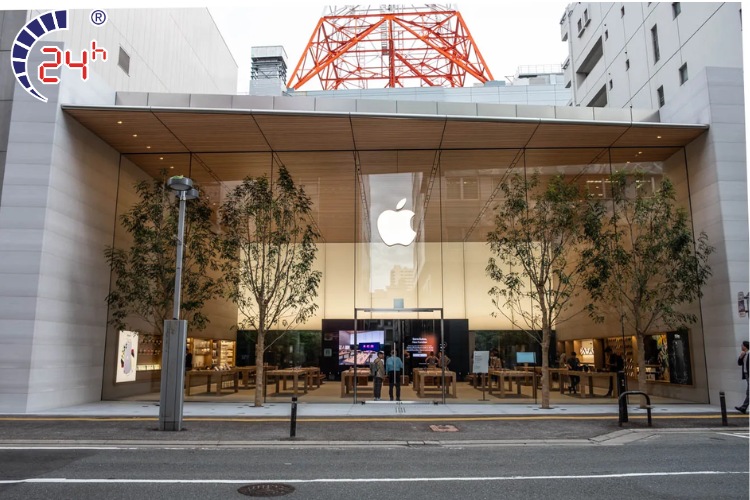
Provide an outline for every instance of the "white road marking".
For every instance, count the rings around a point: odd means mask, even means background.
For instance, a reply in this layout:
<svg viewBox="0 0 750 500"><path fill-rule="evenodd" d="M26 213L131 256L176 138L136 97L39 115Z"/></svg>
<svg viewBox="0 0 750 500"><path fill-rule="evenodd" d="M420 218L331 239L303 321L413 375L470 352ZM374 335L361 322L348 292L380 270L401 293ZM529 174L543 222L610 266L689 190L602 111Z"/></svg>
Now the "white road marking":
<svg viewBox="0 0 750 500"><path fill-rule="evenodd" d="M469 477L389 478L329 478L307 479L285 479L281 478L267 479L129 479L125 478L117 479L110 478L106 479L52 478L33 478L13 480L0 480L0 484L41 483L47 484L56 483L134 483L157 484L244 484L267 483L372 483L395 482L418 482L489 481L539 480L584 479L598 479L621 478L678 476L747 474L749 471L680 471L678 472L644 472L612 474L526 476Z"/></svg>
<svg viewBox="0 0 750 500"><path fill-rule="evenodd" d="M731 433L719 432L718 434L726 435L728 436L742 438L746 439L750 439L750 434L746 433Z"/></svg>

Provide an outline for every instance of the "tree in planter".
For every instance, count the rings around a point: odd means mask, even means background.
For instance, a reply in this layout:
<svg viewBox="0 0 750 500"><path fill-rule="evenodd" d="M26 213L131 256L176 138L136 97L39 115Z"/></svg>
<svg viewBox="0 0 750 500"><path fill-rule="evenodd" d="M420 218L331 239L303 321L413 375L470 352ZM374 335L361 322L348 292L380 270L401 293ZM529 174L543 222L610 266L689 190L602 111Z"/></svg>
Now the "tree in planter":
<svg viewBox="0 0 750 500"><path fill-rule="evenodd" d="M656 327L680 328L697 320L696 315L678 309L701 297L703 286L711 275L708 259L713 250L704 231L694 240L686 210L675 205L675 189L668 179L663 180L653 193L641 172L630 175L618 173L612 176L612 214L590 233L591 241L592 263L585 284L593 300L589 307L589 312L595 321L603 322L605 313L616 313L636 335L639 391L647 392L645 365L644 337Z"/></svg>
<svg viewBox="0 0 750 500"><path fill-rule="evenodd" d="M119 329L127 329L134 318L138 318L150 325L155 334L162 335L164 319L172 319L176 262L176 241L178 217L178 198L166 187L165 179L138 182L135 187L139 200L134 206L120 217L121 226L132 236L132 245L126 249L107 247L104 253L114 275L112 288L106 299L110 307L110 324ZM207 199L199 198L190 202L186 210L185 225L181 310L182 318L188 320L190 327L196 330L203 330L210 320L202 311L205 302L220 295L221 289L219 282L208 275L209 271L217 271L219 250L216 235L211 229L211 210Z"/></svg>
<svg viewBox="0 0 750 500"><path fill-rule="evenodd" d="M488 234L488 244L495 257L490 258L486 271L489 277L500 284L491 288L489 293L498 312L509 319L515 326L525 330L530 337L542 346L542 408L549 408L549 349L552 327L561 321L561 313L573 306L571 300L578 295L584 277L583 272L587 264L587 254L581 250L584 234L603 213L601 206L584 198L576 186L567 182L560 176L552 177L545 188L541 189L538 173L528 178L516 175L501 186L504 198L495 215L495 229Z"/></svg>
<svg viewBox="0 0 750 500"><path fill-rule="evenodd" d="M313 302L322 275L312 268L318 251L315 241L319 236L311 222L311 201L302 188L295 185L286 168L282 164L279 168L277 182L271 182L268 177L247 178L228 195L220 210L221 221L224 232L222 243L223 268L229 297L237 306L244 319L239 328L256 331L256 388L254 406L262 406L264 373L263 364L266 336L270 330L286 331L294 325L302 323L312 316L318 306Z"/></svg>

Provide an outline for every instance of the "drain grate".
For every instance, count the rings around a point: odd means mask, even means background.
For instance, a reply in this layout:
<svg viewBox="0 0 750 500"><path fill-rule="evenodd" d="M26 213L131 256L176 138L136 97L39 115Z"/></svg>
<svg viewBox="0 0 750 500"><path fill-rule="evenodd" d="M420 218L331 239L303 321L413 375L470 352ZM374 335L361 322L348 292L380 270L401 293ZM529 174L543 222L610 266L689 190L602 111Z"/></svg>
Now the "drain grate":
<svg viewBox="0 0 750 500"><path fill-rule="evenodd" d="M458 428L452 425L448 424L444 425L430 425L430 429L435 432L458 432Z"/></svg>
<svg viewBox="0 0 750 500"><path fill-rule="evenodd" d="M286 495L295 491L294 487L288 485L276 483L259 483L261 484L247 485L238 489L238 492L246 496L259 497L273 497Z"/></svg>

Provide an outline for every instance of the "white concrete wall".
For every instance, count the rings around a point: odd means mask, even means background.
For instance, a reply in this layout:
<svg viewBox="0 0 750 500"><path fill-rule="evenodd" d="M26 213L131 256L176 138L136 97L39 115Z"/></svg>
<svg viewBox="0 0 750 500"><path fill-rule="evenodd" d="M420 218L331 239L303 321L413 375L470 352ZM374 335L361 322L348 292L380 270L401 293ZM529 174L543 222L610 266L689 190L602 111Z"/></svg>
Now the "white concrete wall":
<svg viewBox="0 0 750 500"><path fill-rule="evenodd" d="M104 299L109 289L109 269L101 252L113 241L118 190L119 154L61 111L59 103L114 104L115 89L232 92L236 81L236 65L227 63L228 50L204 44L196 33L204 33L203 41L221 39L206 9L184 11L170 11L168 20L163 19L170 39L161 43L147 38L137 22L144 22L147 13L115 15L100 36L100 43L123 43L132 36L132 47L143 51L131 53L131 69L145 68L123 80L116 65L96 68L93 64L88 81L82 81L77 70L62 69L61 84L44 86L47 104L33 98L18 85L14 85L0 211L0 398L0 412L29 412L100 400L104 377L113 376L104 370L107 309ZM47 37L44 42L74 49L87 45L93 35L86 30L82 12L73 11L71 29L62 38L68 37L68 47ZM0 44L8 49L16 33L4 23ZM50 58L32 50L29 65L32 69ZM184 70L169 66L180 63L178 56L188 59ZM193 60L205 66L202 70L189 62ZM223 313L224 318L234 319L236 315ZM214 71L218 64L227 71Z"/></svg>
<svg viewBox="0 0 750 500"><path fill-rule="evenodd" d="M89 50L92 38L97 41L97 46L108 49L108 58L106 62L90 62L90 70L98 73L111 88L122 91L181 92L229 94L236 93L237 66L222 36L206 8L181 9L165 9L105 9L109 19L103 27L96 27L89 20L90 10L68 10L70 30L54 32L44 37L44 41L56 40L65 42L67 49L78 55L83 50ZM121 46L130 57L129 74L125 73L117 64ZM34 11L32 16L39 15L43 11Z"/></svg>
<svg viewBox="0 0 750 500"><path fill-rule="evenodd" d="M604 54L599 65L573 93L573 105L586 105L603 85L607 85L608 107L658 108L656 89L663 85L667 103L680 91L679 67L686 62L688 66L688 79L698 74L707 66L742 68L742 47L740 17L741 3L699 2L681 2L681 13L673 18L672 2L608 3L581 2L569 5L568 19L562 29L568 33L571 65L566 69L566 78L575 84L577 69L597 39L602 37ZM591 21L579 38L576 26L577 20L583 16L584 9L588 10ZM656 24L658 33L660 60L654 61L651 29ZM625 59L630 61L630 68L626 70ZM568 31L567 21L572 23L572 28ZM609 89L608 81L613 81L613 88ZM626 13L621 15L623 5Z"/></svg>
<svg viewBox="0 0 750 500"><path fill-rule="evenodd" d="M702 123L711 122L711 127L707 134L690 144L686 149L693 223L696 234L705 231L716 250L710 260L713 275L704 291L701 307L705 333L705 347L710 399L717 404L719 391L726 391L728 403L739 404L744 398L744 387L736 361L741 341L748 338L748 318L739 318L737 311L737 293L748 290L749 260L747 169L744 110L743 76L741 69L709 68L686 83L683 93L662 108L661 113L663 121Z"/></svg>

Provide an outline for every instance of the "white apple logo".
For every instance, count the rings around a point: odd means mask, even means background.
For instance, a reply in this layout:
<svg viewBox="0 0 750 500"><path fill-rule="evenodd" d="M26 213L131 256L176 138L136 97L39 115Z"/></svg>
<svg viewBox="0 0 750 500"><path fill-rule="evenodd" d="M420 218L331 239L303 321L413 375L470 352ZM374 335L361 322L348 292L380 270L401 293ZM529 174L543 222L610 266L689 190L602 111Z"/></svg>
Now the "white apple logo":
<svg viewBox="0 0 750 500"><path fill-rule="evenodd" d="M388 246L392 246L397 244L407 246L413 242L416 236L416 232L411 228L411 220L415 214L412 210L401 210L407 201L405 197L396 205L396 211L391 210L387 210L381 213L377 221L378 230L382 240Z"/></svg>

